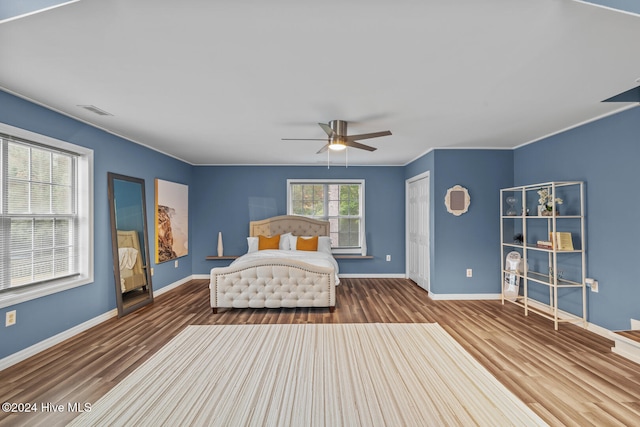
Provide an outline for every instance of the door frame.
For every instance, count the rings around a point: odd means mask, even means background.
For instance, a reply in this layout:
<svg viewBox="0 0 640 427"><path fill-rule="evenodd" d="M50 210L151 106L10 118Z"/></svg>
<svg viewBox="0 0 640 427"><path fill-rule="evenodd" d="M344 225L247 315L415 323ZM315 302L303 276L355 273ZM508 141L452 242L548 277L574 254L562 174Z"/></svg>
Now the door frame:
<svg viewBox="0 0 640 427"><path fill-rule="evenodd" d="M405 180L405 277L409 279L409 265L410 261L409 252L410 243L409 238L409 185L424 178L428 178L428 204L427 208L428 212L428 223L426 224L429 235L429 242L427 246L426 268L428 273L426 290L430 293L431 278L430 257L432 248L431 247L431 235L432 231L430 227L431 219L431 204L432 198L431 185L431 174L429 170L409 178Z"/></svg>

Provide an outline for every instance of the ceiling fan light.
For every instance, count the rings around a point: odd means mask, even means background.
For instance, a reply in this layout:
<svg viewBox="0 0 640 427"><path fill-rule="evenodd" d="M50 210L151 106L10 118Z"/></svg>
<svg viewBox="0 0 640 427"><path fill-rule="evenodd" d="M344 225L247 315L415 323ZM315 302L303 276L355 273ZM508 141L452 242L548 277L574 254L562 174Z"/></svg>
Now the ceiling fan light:
<svg viewBox="0 0 640 427"><path fill-rule="evenodd" d="M329 149L333 150L334 151L340 151L346 149L346 145L342 144L344 143L336 142L334 142L329 145Z"/></svg>

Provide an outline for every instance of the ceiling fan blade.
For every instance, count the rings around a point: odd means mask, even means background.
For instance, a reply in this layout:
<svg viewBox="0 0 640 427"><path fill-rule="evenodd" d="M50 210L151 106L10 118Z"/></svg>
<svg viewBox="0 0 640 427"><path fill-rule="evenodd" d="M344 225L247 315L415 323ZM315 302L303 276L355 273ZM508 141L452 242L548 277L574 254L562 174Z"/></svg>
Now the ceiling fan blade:
<svg viewBox="0 0 640 427"><path fill-rule="evenodd" d="M327 144L321 148L316 154L320 154L327 151L330 144Z"/></svg>
<svg viewBox="0 0 640 427"><path fill-rule="evenodd" d="M362 144L352 141L347 141L346 140L345 145L349 147L357 148L369 151L375 151L377 148Z"/></svg>
<svg viewBox="0 0 640 427"><path fill-rule="evenodd" d="M350 142L359 140L379 137L392 135L393 134L389 131L380 131L382 132L377 132L364 134L354 135L348 135L346 138L347 141Z"/></svg>
<svg viewBox="0 0 640 427"><path fill-rule="evenodd" d="M326 132L329 137L331 137L335 134L333 129L327 124L322 123L318 123L319 126Z"/></svg>
<svg viewBox="0 0 640 427"><path fill-rule="evenodd" d="M293 141L327 141L327 138L313 139L295 138L283 138L280 140Z"/></svg>

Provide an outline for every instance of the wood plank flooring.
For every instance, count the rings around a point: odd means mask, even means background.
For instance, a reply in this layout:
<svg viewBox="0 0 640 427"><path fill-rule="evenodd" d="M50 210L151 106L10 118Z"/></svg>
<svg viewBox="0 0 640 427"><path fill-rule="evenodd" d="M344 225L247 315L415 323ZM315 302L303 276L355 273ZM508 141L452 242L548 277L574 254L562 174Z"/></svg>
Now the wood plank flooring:
<svg viewBox="0 0 640 427"><path fill-rule="evenodd" d="M26 414L8 414L0 411L0 426L41 425L46 426L63 425L78 415L67 410L68 403L93 403L186 327L193 324L331 323L389 322L394 323L437 322L501 382L551 425L586 426L640 425L640 366L610 351L613 342L574 325L564 324L555 332L552 322L534 314L524 317L522 309L512 304L503 305L498 301L431 301L423 290L407 279L342 279L337 291L337 308L332 314L327 309L234 309L212 314L209 304L208 280L194 280L157 298L153 304L121 319L113 318L31 358L0 372L0 402L36 403L39 412ZM64 405L65 411L61 413L43 412L40 406L47 403Z"/></svg>

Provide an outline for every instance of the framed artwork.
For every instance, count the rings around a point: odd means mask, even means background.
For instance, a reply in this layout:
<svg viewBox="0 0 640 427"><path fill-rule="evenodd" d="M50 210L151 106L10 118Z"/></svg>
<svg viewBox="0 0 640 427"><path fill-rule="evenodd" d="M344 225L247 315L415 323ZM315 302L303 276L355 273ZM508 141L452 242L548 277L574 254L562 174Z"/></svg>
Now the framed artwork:
<svg viewBox="0 0 640 427"><path fill-rule="evenodd" d="M155 216L156 238L156 264L168 261L184 256L188 255L188 187L187 185L156 179L155 182Z"/></svg>
<svg viewBox="0 0 640 427"><path fill-rule="evenodd" d="M445 204L448 212L456 216L459 216L467 212L470 204L470 197L467 189L459 185L453 187L448 189L445 198Z"/></svg>

